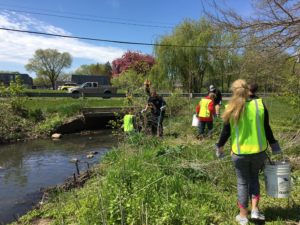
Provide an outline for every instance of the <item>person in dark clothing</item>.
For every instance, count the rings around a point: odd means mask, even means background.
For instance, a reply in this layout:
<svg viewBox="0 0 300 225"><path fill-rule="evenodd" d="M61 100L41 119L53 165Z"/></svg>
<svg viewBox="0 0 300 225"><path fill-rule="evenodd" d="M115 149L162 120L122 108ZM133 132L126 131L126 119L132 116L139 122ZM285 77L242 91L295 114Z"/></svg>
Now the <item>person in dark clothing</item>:
<svg viewBox="0 0 300 225"><path fill-rule="evenodd" d="M147 79L144 81L144 89L145 93L149 96L151 96L150 91L151 81Z"/></svg>
<svg viewBox="0 0 300 225"><path fill-rule="evenodd" d="M268 111L262 101L255 94L257 87L253 89L242 79L234 81L231 88L232 92L232 96L222 116L224 123L222 132L218 142L216 145L216 154L219 158L224 157L224 152L223 147L230 136L231 138L231 154L237 177L237 186L238 204L240 212L236 217L236 221L240 224L244 225L248 223L248 209L249 197L251 200L251 219L262 220L265 219L264 215L260 212L258 206L260 198L260 191L258 175L260 170L261 170L267 157L266 152L268 144L269 143L272 149L272 154L277 154L281 153L281 149L278 143L274 138L272 131L269 124L269 118Z"/></svg>
<svg viewBox="0 0 300 225"><path fill-rule="evenodd" d="M151 128L151 131L152 135L156 135L157 136L162 137L163 133L163 121L165 113L166 103L162 97L158 95L157 94L156 90L153 89L151 93L151 96L148 98L148 102L145 109L142 111L147 111L150 107L151 113L149 119L149 124Z"/></svg>
<svg viewBox="0 0 300 225"><path fill-rule="evenodd" d="M219 117L220 113L220 107L222 103L222 95L220 90L215 88L214 85L210 85L209 88L209 92L211 92L215 94L214 103L217 117Z"/></svg>

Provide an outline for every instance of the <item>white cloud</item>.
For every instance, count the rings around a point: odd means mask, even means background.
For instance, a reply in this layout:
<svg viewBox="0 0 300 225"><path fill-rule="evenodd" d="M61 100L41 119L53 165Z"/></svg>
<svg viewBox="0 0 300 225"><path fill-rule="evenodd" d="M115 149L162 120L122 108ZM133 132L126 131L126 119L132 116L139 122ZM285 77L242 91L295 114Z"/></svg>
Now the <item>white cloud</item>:
<svg viewBox="0 0 300 225"><path fill-rule="evenodd" d="M102 63L113 60L116 58L121 57L125 50L123 49L112 47L102 47L83 42L75 39L52 37L22 33L0 30L0 63L4 62L15 63L23 65L27 63L29 58L31 58L36 50L50 48L59 50L61 52L69 52L74 59L84 59ZM0 14L0 27L35 31L40 32L53 33L63 35L70 35L72 34L61 28L53 26L44 22L35 19L27 15L22 15L18 13L3 11Z"/></svg>

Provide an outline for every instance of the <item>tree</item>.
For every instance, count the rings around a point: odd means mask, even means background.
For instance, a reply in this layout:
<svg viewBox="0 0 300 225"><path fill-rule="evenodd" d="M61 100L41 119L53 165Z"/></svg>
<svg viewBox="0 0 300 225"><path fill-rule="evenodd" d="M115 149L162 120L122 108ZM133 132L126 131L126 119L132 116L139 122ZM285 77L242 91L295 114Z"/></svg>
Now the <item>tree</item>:
<svg viewBox="0 0 300 225"><path fill-rule="evenodd" d="M184 89L189 92L200 92L202 87L210 82L220 80L221 76L225 76L225 72L231 72L233 64L232 62L234 57L237 53L233 51L229 52L227 48L227 53L220 47L229 43L233 43L237 40L234 38L227 38L232 34L227 34L219 29L215 29L210 22L204 19L198 20L200 21L187 20L175 28L172 34L162 37L155 48L155 52L159 69L164 76L173 86L178 82L182 84ZM217 84L223 85L223 80Z"/></svg>
<svg viewBox="0 0 300 225"><path fill-rule="evenodd" d="M155 63L155 61L153 57L149 55L141 54L142 53L128 51L120 58L115 59L112 63L112 75L113 77L118 76L124 71L126 71L130 69L136 71L137 74L145 75L150 71L152 67Z"/></svg>
<svg viewBox="0 0 300 225"><path fill-rule="evenodd" d="M240 33L242 37L247 37L255 35L257 42L255 43L260 43L261 47L265 47L268 49L273 48L284 50L288 49L295 52L299 49L300 39L299 40L300 32L300 28L299 30L300 23L299 2L291 0L254 0L253 8L254 12L252 14L253 16L247 18L240 15L236 12L227 8L221 8L214 0L211 5L214 9L215 14L207 12L208 17L216 24L231 31Z"/></svg>
<svg viewBox="0 0 300 225"><path fill-rule="evenodd" d="M113 85L122 88L124 88L131 93L135 93L139 91L139 90L142 86L144 81L143 77L138 75L137 72L131 69L128 70L123 72L121 76L112 77L114 78L111 81Z"/></svg>
<svg viewBox="0 0 300 225"><path fill-rule="evenodd" d="M104 64L96 63L97 64L82 65L77 69L76 69L74 73L76 74L87 75L102 75L111 76L112 70L111 66L109 62L108 62Z"/></svg>
<svg viewBox="0 0 300 225"><path fill-rule="evenodd" d="M55 49L37 49L34 54L33 58L31 58L26 66L27 71L32 71L36 73L38 75L43 75L48 78L51 83L53 90L55 89L55 83L56 81L63 71L64 68L67 68L71 66L72 60L71 56L69 53L65 52L61 53L59 52Z"/></svg>
<svg viewBox="0 0 300 225"><path fill-rule="evenodd" d="M268 80L274 80L274 74L280 74L279 77L284 77L288 80L295 81L294 85L297 86L297 91L290 87L284 87L290 90L294 90L290 92L299 96L300 90L300 77L297 71L297 60L300 56L300 52L299 48L300 42L299 35L300 37L300 22L299 1L287 0L253 0L253 13L248 17L242 16L230 9L222 7L213 0L207 5L214 8L214 13L205 12L215 25L233 32L239 33L241 40L240 49L243 49L248 53L244 56L247 58L246 62L252 57L249 57L251 48L254 49L253 57L257 59L254 66L258 68L255 72L262 71L264 74L261 79L264 83ZM283 88L282 82L276 88L274 84L272 90L278 90ZM284 75L281 68L295 68L291 71L285 69ZM251 38L256 41L249 41L249 37ZM259 53L260 61L258 58L256 53ZM264 67L258 67L259 63ZM294 60L289 60L292 56ZM278 84L280 79L276 79ZM281 69L276 71L275 68ZM205 6L207 2L203 2ZM282 76L287 75L288 77Z"/></svg>
<svg viewBox="0 0 300 225"><path fill-rule="evenodd" d="M186 20L181 24L177 26L171 35L162 37L159 43L161 45L156 47L155 50L159 66L163 68L163 72L168 78L172 84L172 86L177 82L182 83L184 89L190 92L199 92L202 86L205 73L207 72L209 65L209 43L212 39L212 30L209 24L203 20L199 22L190 20ZM171 45L184 46L202 46L200 47L174 47Z"/></svg>
<svg viewBox="0 0 300 225"><path fill-rule="evenodd" d="M36 78L33 79L33 85L39 87L51 87L51 83L49 79L44 75L37 75Z"/></svg>

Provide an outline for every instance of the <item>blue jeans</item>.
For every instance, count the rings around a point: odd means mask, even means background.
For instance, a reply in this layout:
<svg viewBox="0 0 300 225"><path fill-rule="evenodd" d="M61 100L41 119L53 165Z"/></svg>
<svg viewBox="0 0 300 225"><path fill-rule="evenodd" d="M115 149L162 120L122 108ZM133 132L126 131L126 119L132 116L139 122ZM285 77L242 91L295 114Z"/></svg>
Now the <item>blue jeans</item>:
<svg viewBox="0 0 300 225"><path fill-rule="evenodd" d="M237 184L238 200L239 206L246 209L248 206L249 198L259 198L260 193L259 178L258 179L259 172L263 167L267 156L265 151L260 153L247 155L238 155L232 154L232 160L234 164L236 172L237 178Z"/></svg>

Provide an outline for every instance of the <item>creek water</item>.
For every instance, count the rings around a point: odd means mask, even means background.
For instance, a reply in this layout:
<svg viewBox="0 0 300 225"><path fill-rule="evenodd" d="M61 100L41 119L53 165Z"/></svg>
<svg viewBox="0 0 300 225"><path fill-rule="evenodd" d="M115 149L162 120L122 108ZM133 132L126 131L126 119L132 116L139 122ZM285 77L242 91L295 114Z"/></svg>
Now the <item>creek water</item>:
<svg viewBox="0 0 300 225"><path fill-rule="evenodd" d="M0 224L6 224L15 220L20 216L24 214L40 201L42 194L40 190L45 187L52 186L63 183L67 177L72 176L76 171L75 164L70 162L70 159L75 158L80 159L79 167L82 172L87 169L87 162L91 165L99 162L101 157L115 144L110 130L104 130L91 134L78 134L66 135L60 140L55 141L51 140L34 140L29 142L12 144L0 146ZM94 151L99 152L91 160L86 157L89 151Z"/></svg>

